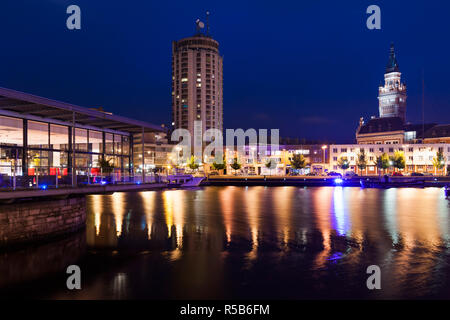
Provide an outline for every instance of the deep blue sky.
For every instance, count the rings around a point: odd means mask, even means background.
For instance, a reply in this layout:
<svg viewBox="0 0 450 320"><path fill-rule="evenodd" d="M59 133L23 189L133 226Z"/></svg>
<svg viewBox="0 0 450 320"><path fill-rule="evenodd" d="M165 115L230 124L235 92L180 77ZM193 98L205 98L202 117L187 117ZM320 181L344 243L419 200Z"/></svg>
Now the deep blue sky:
<svg viewBox="0 0 450 320"><path fill-rule="evenodd" d="M422 69L425 76L426 121L450 122L450 21L450 1L320 1L172 1L130 0L126 1L82 0L2 0L0 6L0 86L27 92L88 107L101 107L114 113L159 124L171 122L171 41L191 35L195 32L194 20L204 17L205 10L211 11L211 33L220 43L220 49L224 57L224 120L226 128L280 128L282 136L304 137L310 139L329 139L339 142L352 141L359 118L378 114L377 87L382 81L391 40L395 43L400 70L408 87L407 117L410 122L421 122ZM71 4L80 5L82 12L82 31L69 31L66 27L66 7ZM366 29L366 7L374 3L381 7L381 30Z"/></svg>

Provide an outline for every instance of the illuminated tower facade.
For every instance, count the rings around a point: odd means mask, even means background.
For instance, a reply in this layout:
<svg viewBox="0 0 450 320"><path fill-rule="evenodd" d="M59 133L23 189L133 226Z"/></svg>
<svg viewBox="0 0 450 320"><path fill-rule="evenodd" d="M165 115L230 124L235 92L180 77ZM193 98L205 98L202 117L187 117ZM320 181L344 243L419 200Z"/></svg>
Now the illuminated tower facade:
<svg viewBox="0 0 450 320"><path fill-rule="evenodd" d="M395 55L394 45L391 43L389 59L384 77L385 82L384 85L379 87L379 93L378 97L379 103L379 114L381 118L386 117L400 117L405 123L406 117L406 85L401 82L401 75Z"/></svg>
<svg viewBox="0 0 450 320"><path fill-rule="evenodd" d="M201 121L201 131L202 133L211 128L216 128L223 132L223 59L219 52L219 43L209 35L209 25L205 34L200 30L204 27L203 23L197 20L197 33L192 37L185 38L178 41L173 41L172 46L172 111L173 125L174 129L181 128L189 130L192 136L194 131L194 127L197 123L197 133L199 129L199 122L195 121Z"/></svg>

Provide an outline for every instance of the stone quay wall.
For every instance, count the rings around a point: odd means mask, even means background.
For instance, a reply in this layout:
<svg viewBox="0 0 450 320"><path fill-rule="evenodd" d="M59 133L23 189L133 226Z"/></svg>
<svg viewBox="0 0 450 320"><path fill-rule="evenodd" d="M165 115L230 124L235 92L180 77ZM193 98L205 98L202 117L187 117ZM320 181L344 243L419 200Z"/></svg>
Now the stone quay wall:
<svg viewBox="0 0 450 320"><path fill-rule="evenodd" d="M63 199L41 200L33 200L10 204L4 204L0 205L0 247L40 240L48 239L80 230L85 227L86 217L86 200L85 196Z"/></svg>

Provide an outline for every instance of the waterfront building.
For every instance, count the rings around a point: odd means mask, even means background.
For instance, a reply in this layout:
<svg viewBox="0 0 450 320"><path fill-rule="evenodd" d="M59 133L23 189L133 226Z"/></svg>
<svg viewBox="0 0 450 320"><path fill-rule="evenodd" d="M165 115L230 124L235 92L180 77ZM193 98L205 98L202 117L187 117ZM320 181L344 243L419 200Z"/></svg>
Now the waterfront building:
<svg viewBox="0 0 450 320"><path fill-rule="evenodd" d="M350 144L330 145L330 170L337 171L342 171L339 167L339 159L345 157L349 163L349 167L347 170L355 171L359 174L361 173L357 166L358 155L364 150L366 156L367 166L362 173L364 175L377 175L380 173L375 164L376 158L384 153L390 156L394 156L395 152L401 151L404 155L406 167L401 171L405 173L417 172L424 173L443 174L447 171L446 164L450 162L450 144L435 143L437 144L383 144L379 145L373 144ZM433 159L438 151L442 151L444 159L444 166L443 170L437 170L433 165ZM393 171L392 167L387 171Z"/></svg>
<svg viewBox="0 0 450 320"><path fill-rule="evenodd" d="M227 164L227 174L233 174L234 170L230 167L236 157L241 165L240 173L247 175L285 175L290 173L291 169L291 160L294 154L302 154L309 166L301 171L305 174L309 172L324 173L328 168L329 157L328 154L328 145L320 144L304 144L300 145L281 144L277 149L272 149L270 144L266 146L259 146L246 145L243 154L233 150L225 149ZM274 163L273 168L269 168L265 165L270 161Z"/></svg>
<svg viewBox="0 0 450 320"><path fill-rule="evenodd" d="M136 167L133 163L134 158L133 147L133 134L164 133L165 129L156 125L111 114L103 111L85 108L0 87L0 170L2 186L9 185L11 181L10 176L18 177L28 185L36 185L38 180L42 182L51 177L53 182L57 177L66 182L70 181L74 184L86 181L86 177L101 175L102 171L101 160L107 160L114 167L112 172L117 180L124 181L136 173Z"/></svg>
<svg viewBox="0 0 450 320"><path fill-rule="evenodd" d="M223 131L223 59L219 52L219 43L210 36L208 25L206 33L201 32L202 22L197 21L197 33L193 36L172 42L172 124L175 129L182 128L187 129L194 136L195 121L201 121L201 132L203 133L207 130L213 128Z"/></svg>
<svg viewBox="0 0 450 320"><path fill-rule="evenodd" d="M135 134L133 138L134 143L133 147L134 153L134 163L139 164L136 169L137 173L141 173L143 167L147 175L156 172L167 172L173 167L180 164L180 158L177 159L177 154L174 152L175 144L169 144L166 132L146 132L144 135L144 143L142 143L142 133ZM141 160L143 156L145 160ZM144 147L144 152L141 151Z"/></svg>

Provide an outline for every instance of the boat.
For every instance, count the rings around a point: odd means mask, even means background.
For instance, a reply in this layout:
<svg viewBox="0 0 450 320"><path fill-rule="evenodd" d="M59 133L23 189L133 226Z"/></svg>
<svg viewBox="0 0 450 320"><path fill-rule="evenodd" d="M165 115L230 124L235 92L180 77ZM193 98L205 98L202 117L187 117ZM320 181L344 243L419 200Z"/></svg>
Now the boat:
<svg viewBox="0 0 450 320"><path fill-rule="evenodd" d="M181 188L198 187L205 178L205 177L201 176L197 176L197 177L191 175L179 174L177 175L171 175L167 176L167 187L170 188Z"/></svg>

